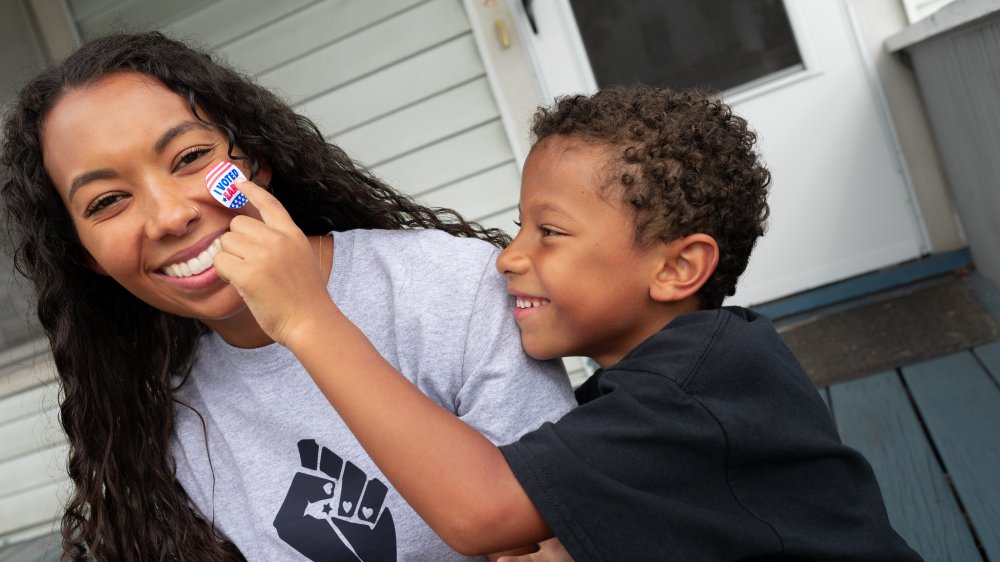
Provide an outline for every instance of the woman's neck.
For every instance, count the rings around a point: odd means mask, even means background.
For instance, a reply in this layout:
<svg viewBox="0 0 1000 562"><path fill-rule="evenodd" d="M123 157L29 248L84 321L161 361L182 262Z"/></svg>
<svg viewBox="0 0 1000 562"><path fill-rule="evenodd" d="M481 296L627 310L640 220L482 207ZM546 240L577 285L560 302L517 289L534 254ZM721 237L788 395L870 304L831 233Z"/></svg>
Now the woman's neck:
<svg viewBox="0 0 1000 562"><path fill-rule="evenodd" d="M274 341L262 330L248 307L244 307L240 312L228 318L217 320L203 321L208 327L214 331L227 343L235 347L247 349L263 347L270 344Z"/></svg>

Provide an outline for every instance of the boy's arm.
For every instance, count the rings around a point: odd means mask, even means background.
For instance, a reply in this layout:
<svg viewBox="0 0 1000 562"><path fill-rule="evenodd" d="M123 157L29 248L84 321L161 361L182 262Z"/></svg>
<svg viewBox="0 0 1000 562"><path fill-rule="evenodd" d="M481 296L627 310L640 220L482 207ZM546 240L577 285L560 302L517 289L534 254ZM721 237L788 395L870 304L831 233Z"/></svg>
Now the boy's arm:
<svg viewBox="0 0 1000 562"><path fill-rule="evenodd" d="M539 544L537 550L531 549L532 551L519 554L515 552L502 553L494 560L492 556L489 562L573 562L573 560L560 541L556 538L551 538Z"/></svg>
<svg viewBox="0 0 1000 562"><path fill-rule="evenodd" d="M463 553L497 552L537 542L552 534L512 473L500 451L490 441L432 401L387 363L364 335L329 298L326 283L309 241L274 196L250 181L239 185L260 216L238 215L230 221L230 231L222 237L222 249L212 261L219 276L235 286L261 330L273 340L291 350L370 455L407 501L450 546Z"/></svg>
<svg viewBox="0 0 1000 562"><path fill-rule="evenodd" d="M496 552L541 541L553 535L518 482L498 448L483 436L429 399L385 361L360 330L330 301L325 301L310 317L312 324L299 326L285 343L296 356L378 466L412 507L449 546L464 554ZM336 346L330 346L330 333L335 333Z"/></svg>

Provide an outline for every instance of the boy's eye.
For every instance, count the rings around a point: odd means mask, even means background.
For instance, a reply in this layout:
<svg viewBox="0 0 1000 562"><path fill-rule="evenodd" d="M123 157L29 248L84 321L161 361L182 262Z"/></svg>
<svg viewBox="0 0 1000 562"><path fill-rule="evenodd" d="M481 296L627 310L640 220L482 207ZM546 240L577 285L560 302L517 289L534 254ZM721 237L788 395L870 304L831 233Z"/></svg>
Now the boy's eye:
<svg viewBox="0 0 1000 562"><path fill-rule="evenodd" d="M87 208L84 213L84 217L86 218L104 209L113 205L119 201L124 197L122 194L112 193L110 194L106 194L101 196L92 202Z"/></svg>
<svg viewBox="0 0 1000 562"><path fill-rule="evenodd" d="M515 225L516 226L520 228L522 225L520 219L514 219L513 222Z"/></svg>

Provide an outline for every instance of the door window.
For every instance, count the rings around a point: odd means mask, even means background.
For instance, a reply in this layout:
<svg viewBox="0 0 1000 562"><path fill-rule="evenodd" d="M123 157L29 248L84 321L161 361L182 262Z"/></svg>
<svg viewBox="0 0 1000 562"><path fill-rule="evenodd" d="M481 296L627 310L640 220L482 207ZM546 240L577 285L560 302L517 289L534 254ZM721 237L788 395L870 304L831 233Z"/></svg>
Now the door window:
<svg viewBox="0 0 1000 562"><path fill-rule="evenodd" d="M695 87L721 91L735 89L773 76L805 68L783 0L630 0L626 2L609 2L605 0L570 0L585 48L599 87L640 82L679 89Z"/></svg>

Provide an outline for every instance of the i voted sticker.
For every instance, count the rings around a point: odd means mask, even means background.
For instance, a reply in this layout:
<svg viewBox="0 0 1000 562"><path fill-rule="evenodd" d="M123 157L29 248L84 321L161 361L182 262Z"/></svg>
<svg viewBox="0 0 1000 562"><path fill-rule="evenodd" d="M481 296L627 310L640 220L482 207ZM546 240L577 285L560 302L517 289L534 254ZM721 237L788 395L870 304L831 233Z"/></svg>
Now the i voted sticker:
<svg viewBox="0 0 1000 562"><path fill-rule="evenodd" d="M247 203L247 197L238 190L238 183L248 180L232 162L222 161L215 165L206 176L206 181L209 191L218 202L229 209L239 209Z"/></svg>

